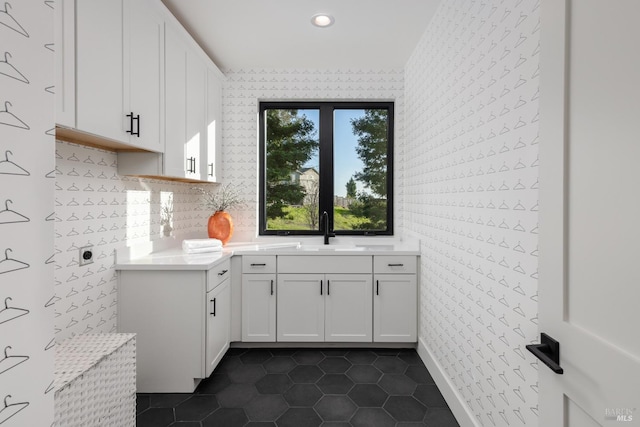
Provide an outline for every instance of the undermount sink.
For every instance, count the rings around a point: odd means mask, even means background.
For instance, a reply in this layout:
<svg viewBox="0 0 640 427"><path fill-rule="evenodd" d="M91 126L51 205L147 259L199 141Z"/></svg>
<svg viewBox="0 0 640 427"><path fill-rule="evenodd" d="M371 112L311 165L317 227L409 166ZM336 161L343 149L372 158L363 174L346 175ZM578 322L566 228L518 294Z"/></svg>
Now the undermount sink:
<svg viewBox="0 0 640 427"><path fill-rule="evenodd" d="M296 250L307 251L360 251L365 249L364 247L360 247L353 245L307 245L303 244L296 247Z"/></svg>

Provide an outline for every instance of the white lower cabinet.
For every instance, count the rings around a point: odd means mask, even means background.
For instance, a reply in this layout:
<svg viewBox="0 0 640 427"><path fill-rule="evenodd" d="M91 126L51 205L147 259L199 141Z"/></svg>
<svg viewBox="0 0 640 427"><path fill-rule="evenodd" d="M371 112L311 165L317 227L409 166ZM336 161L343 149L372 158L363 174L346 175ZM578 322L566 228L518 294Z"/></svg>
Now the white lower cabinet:
<svg viewBox="0 0 640 427"><path fill-rule="evenodd" d="M278 274L278 341L372 342L372 289L371 274Z"/></svg>
<svg viewBox="0 0 640 427"><path fill-rule="evenodd" d="M375 342L417 342L417 256L374 256L374 284L373 307L373 338Z"/></svg>
<svg viewBox="0 0 640 427"><path fill-rule="evenodd" d="M227 260L209 270L119 270L118 297L118 332L136 333L137 391L141 393L192 393L200 381L211 373L229 347L231 306L230 301L230 264Z"/></svg>
<svg viewBox="0 0 640 427"><path fill-rule="evenodd" d="M206 335L207 333L205 354L206 362L206 377L210 375L218 364L228 349L230 344L231 294L230 280L228 278L206 294L208 307L206 311L207 318Z"/></svg>
<svg viewBox="0 0 640 427"><path fill-rule="evenodd" d="M242 281L242 341L247 342L276 342L276 288L275 284L276 278L276 274L243 274Z"/></svg>
<svg viewBox="0 0 640 427"><path fill-rule="evenodd" d="M278 274L277 321L277 341L325 341L325 310L323 274Z"/></svg>
<svg viewBox="0 0 640 427"><path fill-rule="evenodd" d="M415 342L417 338L417 288L416 275L407 274L401 275L380 274L374 276L373 317L373 338L375 342Z"/></svg>

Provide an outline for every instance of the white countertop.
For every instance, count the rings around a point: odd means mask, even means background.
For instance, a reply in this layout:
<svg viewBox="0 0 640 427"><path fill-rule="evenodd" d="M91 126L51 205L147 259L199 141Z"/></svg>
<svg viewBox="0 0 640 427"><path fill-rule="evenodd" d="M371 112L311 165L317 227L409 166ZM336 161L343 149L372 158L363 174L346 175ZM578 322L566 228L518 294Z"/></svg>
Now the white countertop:
<svg viewBox="0 0 640 427"><path fill-rule="evenodd" d="M419 247L417 242L390 242L322 245L292 242L288 243L234 243L227 246L221 251L195 254L184 253L181 247L162 250L133 258L117 259L115 270L208 270L234 255L282 255L321 256L338 255L342 256L353 255L420 255Z"/></svg>

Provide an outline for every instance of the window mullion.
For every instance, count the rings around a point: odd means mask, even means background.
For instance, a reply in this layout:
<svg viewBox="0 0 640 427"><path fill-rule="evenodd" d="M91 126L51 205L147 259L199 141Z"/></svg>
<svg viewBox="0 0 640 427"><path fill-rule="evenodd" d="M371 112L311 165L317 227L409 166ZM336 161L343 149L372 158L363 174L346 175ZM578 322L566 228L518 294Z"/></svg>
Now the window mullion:
<svg viewBox="0 0 640 427"><path fill-rule="evenodd" d="M330 105L322 105L320 108L320 127L319 132L320 156L320 184L319 213L321 218L324 211L328 212L330 224L333 224L333 129L333 107ZM321 223L320 230L324 229Z"/></svg>

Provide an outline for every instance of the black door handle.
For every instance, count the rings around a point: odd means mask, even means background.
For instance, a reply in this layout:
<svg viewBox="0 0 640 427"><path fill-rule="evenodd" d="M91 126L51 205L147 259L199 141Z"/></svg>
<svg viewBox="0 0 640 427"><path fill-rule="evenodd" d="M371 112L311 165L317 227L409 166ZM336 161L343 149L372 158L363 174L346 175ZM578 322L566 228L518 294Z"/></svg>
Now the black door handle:
<svg viewBox="0 0 640 427"><path fill-rule="evenodd" d="M376 295L379 295L379 280L376 280Z"/></svg>
<svg viewBox="0 0 640 427"><path fill-rule="evenodd" d="M534 344L526 345L527 350L534 354L537 358L550 368L557 374L563 374L563 368L560 367L560 344L555 340L546 334L541 332L541 344Z"/></svg>
<svg viewBox="0 0 640 427"><path fill-rule="evenodd" d="M327 295L330 295L330 280L327 280Z"/></svg>
<svg viewBox="0 0 640 427"><path fill-rule="evenodd" d="M130 118L130 130L127 130L126 133L130 133L133 136L140 136L140 115L134 116L132 111L131 113L126 115L126 117ZM137 121L137 131L134 131L134 120Z"/></svg>
<svg viewBox="0 0 640 427"><path fill-rule="evenodd" d="M273 284L274 286L274 282L272 279L270 282L270 294L273 295L274 293L274 289Z"/></svg>
<svg viewBox="0 0 640 427"><path fill-rule="evenodd" d="M321 280L320 283L320 295L323 295L323 280Z"/></svg>

